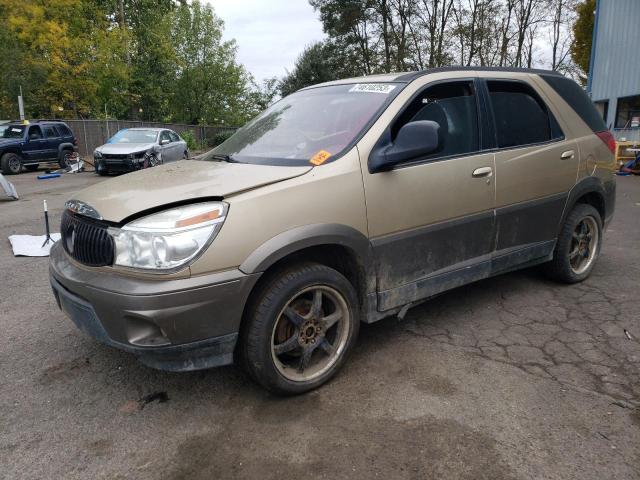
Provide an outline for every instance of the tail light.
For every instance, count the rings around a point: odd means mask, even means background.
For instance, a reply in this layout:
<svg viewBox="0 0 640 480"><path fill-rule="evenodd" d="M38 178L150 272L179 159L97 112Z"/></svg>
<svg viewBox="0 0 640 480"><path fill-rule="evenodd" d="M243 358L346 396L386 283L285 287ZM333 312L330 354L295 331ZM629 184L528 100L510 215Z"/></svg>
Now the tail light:
<svg viewBox="0 0 640 480"><path fill-rule="evenodd" d="M616 148L616 143L615 139L613 135L609 130L605 130L605 131L596 132L596 134L607 146L612 153L615 154Z"/></svg>

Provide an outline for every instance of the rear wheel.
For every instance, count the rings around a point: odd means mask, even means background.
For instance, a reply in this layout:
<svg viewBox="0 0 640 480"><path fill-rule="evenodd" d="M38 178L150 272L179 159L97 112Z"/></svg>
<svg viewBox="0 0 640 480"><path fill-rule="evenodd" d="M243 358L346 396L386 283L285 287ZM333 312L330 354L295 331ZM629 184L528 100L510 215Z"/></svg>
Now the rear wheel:
<svg viewBox="0 0 640 480"><path fill-rule="evenodd" d="M317 264L302 264L283 271L262 288L246 319L248 323L243 330L241 347L242 360L251 376L259 383L274 393L287 395L303 393L318 387L329 380L344 363L356 340L359 328L359 313L356 293L350 282L336 270Z"/></svg>
<svg viewBox="0 0 640 480"><path fill-rule="evenodd" d="M600 253L602 241L602 220L599 213L593 206L586 204L577 204L569 214L566 219L556 244L553 260L546 265L546 271L551 278L566 283L577 283L587 278L591 272Z"/></svg>
<svg viewBox="0 0 640 480"><path fill-rule="evenodd" d="M64 169L68 168L71 162L71 158L73 154L73 150L66 149L61 152L59 161L58 161L60 168Z"/></svg>
<svg viewBox="0 0 640 480"><path fill-rule="evenodd" d="M7 175L12 174L19 174L21 171L22 165L20 156L14 153L5 153L0 160L0 166L2 173Z"/></svg>

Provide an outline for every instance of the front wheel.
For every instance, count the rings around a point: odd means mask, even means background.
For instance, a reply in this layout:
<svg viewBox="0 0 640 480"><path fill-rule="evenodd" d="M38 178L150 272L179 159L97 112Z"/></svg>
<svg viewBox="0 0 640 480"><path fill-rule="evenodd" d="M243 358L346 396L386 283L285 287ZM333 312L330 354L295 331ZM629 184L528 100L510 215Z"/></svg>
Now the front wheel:
<svg viewBox="0 0 640 480"><path fill-rule="evenodd" d="M14 153L5 153L0 160L0 166L2 173L6 175L13 174L18 174L21 172L22 164L20 156Z"/></svg>
<svg viewBox="0 0 640 480"><path fill-rule="evenodd" d="M350 282L336 270L320 264L302 264L286 270L277 275L260 290L248 314L240 345L243 363L252 377L271 392L284 395L300 394L316 388L329 380L344 363L356 340L359 329L359 312L356 292Z"/></svg>
<svg viewBox="0 0 640 480"><path fill-rule="evenodd" d="M568 215L558 238L554 252L554 258L546 266L546 272L553 279L566 283L575 283L580 282L587 278L591 272L600 253L603 234L602 220L599 213L593 206L586 204L577 204Z"/></svg>

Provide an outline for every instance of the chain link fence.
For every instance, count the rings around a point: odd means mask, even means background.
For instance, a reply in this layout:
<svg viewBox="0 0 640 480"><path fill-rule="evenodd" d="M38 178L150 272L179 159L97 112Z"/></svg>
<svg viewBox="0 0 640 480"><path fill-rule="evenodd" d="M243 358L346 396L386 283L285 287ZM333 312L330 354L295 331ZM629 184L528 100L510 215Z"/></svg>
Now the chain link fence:
<svg viewBox="0 0 640 480"><path fill-rule="evenodd" d="M78 149L80 156L91 156L96 148L102 145L119 130L127 128L138 128L143 127L171 129L180 135L188 131L192 132L199 149L205 149L216 145L223 134L227 136L235 131L237 127L179 124L154 122L115 120L83 119L81 120L64 120L71 129L78 140Z"/></svg>

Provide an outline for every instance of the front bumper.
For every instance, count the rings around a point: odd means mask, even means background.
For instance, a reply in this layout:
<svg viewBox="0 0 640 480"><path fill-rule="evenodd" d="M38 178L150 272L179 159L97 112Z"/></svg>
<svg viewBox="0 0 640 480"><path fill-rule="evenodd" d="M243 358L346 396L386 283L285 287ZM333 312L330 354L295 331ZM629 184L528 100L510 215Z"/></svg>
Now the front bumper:
<svg viewBox="0 0 640 480"><path fill-rule="evenodd" d="M122 158L117 158L102 157L98 158L94 158L94 163L96 170L117 173L125 173L141 169L144 161L143 158L136 159Z"/></svg>
<svg viewBox="0 0 640 480"><path fill-rule="evenodd" d="M114 272L80 266L69 258L58 242L50 251L50 281L59 306L81 331L103 343L134 354L145 364L158 369L174 371L198 370L233 363L233 355L245 303L260 274L246 275L238 270L182 279L145 279L125 277Z"/></svg>

